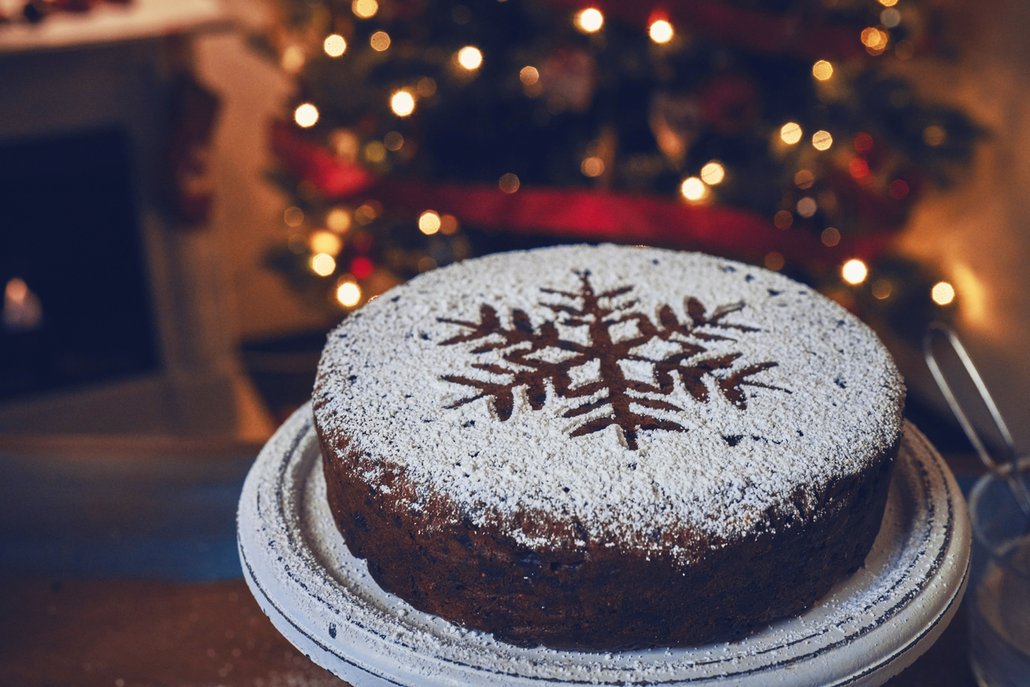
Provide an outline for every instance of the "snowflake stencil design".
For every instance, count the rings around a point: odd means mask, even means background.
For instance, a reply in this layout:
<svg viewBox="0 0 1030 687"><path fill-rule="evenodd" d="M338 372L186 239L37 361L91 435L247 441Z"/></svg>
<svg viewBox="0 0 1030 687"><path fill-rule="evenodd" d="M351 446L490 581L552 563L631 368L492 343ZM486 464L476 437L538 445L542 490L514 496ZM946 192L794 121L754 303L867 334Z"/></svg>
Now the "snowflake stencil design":
<svg viewBox="0 0 1030 687"><path fill-rule="evenodd" d="M463 331L443 341L439 345L472 344L470 352L475 355L497 352L503 362L473 362L471 367L485 374L480 378L451 373L441 379L471 389L472 393L447 406L450 410L485 398L500 421L511 418L517 391L522 390L531 409L543 409L549 394L576 402L562 416L573 421L572 437L584 436L615 425L629 450L636 450L640 430L687 431L674 417L684 409L667 399L679 384L697 403L709 403L713 389L741 411L748 407L747 387L757 387L790 393L787 389L766 383L755 377L778 364L770 361L739 365L742 353L723 350L737 338L760 330L730 321L730 316L744 308L743 303L718 306L711 312L695 297L684 297L684 315L667 304L659 307L654 317L635 309L639 302L629 296L634 287L626 285L596 293L587 270L575 272L580 282L578 292L541 288L541 292L558 301L539 303L554 314L553 319L535 324L523 309L511 309L509 325L490 304L481 304L478 322L438 317L438 321L460 327ZM622 363L644 363L652 370L649 382L628 377ZM596 372L587 382L572 379ZM574 330L586 337L573 337Z"/></svg>

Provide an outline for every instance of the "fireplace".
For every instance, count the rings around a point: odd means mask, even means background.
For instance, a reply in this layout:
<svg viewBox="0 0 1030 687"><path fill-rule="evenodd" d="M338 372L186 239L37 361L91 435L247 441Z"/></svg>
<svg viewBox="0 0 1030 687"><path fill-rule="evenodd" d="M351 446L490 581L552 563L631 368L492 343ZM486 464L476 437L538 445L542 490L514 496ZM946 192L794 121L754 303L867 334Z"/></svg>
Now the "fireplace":
<svg viewBox="0 0 1030 687"><path fill-rule="evenodd" d="M247 434L262 417L237 360L234 324L216 229L169 210L169 168L181 155L182 129L175 129L176 105L183 104L181 86L192 78L191 34L227 25L223 11L213 0L185 0L181 3L139 0L127 6L99 9L82 17L54 17L38 27L7 27L0 37L0 66L5 94L0 99L0 396L0 432L75 433L241 434L241 416L247 417Z"/></svg>

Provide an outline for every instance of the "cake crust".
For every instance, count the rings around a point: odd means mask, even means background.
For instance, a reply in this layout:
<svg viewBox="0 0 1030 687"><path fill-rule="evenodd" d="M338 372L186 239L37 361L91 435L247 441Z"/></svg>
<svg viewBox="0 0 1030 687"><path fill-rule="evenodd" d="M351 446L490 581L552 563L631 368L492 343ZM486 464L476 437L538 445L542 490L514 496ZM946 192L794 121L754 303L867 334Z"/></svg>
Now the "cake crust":
<svg viewBox="0 0 1030 687"><path fill-rule="evenodd" d="M900 433L903 387L892 362L872 333L842 309L795 282L753 267L707 256L649 249L576 246L494 256L430 273L384 295L341 325L329 338L316 381L314 407L332 513L349 546L381 585L421 609L516 643L594 649L681 645L729 638L804 609L839 579L860 566L878 530Z"/></svg>

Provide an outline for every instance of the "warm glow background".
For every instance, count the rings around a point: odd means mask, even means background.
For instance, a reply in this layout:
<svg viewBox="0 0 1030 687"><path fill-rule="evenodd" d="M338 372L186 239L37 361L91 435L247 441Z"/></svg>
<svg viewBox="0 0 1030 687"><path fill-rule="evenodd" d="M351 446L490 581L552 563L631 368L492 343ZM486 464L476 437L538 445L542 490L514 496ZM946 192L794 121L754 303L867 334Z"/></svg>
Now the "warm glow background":
<svg viewBox="0 0 1030 687"><path fill-rule="evenodd" d="M1024 280L1024 266L1030 263L1030 119L1024 115L1030 106L1030 50L1025 33L1030 24L1030 4L1017 0L990 0L978 3L953 3L951 27L964 32L953 39L963 52L959 61L922 61L916 80L932 98L956 103L990 131L967 178L948 192L930 192L917 207L913 222L900 238L905 251L937 265L955 286L961 305L960 332L982 369L1021 446L1030 448L1030 407L1025 394L1030 381L1030 300ZM216 35L199 39L197 53L199 74L222 98L222 113L211 161L217 190L214 227L222 243L237 316L236 329L240 340L269 337L321 326L320 314L309 310L260 262L266 248L285 239L282 216L286 201L261 178L270 161L265 139L267 121L281 113L290 88L289 81L265 61L247 50L240 35ZM265 9L260 3L228 0L224 3L246 23L261 22ZM928 378L910 377L912 387L934 393Z"/></svg>

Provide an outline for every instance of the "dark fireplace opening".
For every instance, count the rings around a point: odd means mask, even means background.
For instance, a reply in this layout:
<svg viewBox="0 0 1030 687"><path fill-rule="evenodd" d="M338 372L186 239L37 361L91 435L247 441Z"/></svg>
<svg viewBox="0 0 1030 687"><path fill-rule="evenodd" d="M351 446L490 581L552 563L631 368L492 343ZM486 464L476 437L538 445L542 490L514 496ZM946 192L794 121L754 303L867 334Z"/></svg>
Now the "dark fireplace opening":
<svg viewBox="0 0 1030 687"><path fill-rule="evenodd" d="M130 144L127 133L115 127L35 140L0 142L0 400L105 381L156 370L160 362L145 266Z"/></svg>

